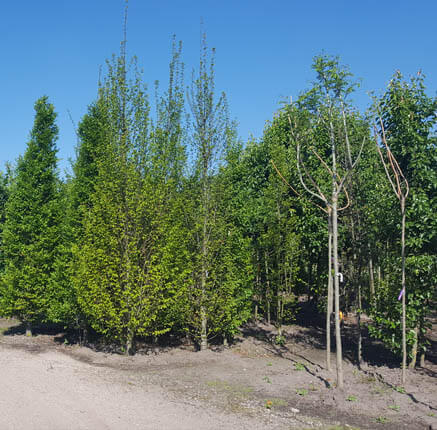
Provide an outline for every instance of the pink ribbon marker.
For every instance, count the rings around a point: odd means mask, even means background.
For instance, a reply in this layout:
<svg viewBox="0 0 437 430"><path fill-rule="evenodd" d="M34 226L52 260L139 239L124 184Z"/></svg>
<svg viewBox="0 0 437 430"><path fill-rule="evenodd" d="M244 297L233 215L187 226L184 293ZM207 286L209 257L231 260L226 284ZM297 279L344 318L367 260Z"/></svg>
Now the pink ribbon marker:
<svg viewBox="0 0 437 430"><path fill-rule="evenodd" d="M400 292L399 297L398 295L398 300L402 300L401 299L405 292L405 291L404 287Z"/></svg>

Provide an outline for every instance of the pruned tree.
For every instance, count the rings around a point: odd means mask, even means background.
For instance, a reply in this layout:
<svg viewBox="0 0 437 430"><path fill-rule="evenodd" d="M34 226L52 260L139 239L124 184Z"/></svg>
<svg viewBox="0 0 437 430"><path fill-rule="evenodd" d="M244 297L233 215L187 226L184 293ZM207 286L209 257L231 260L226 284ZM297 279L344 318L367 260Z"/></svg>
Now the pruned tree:
<svg viewBox="0 0 437 430"><path fill-rule="evenodd" d="M374 132L376 146L387 177L398 200L399 200L401 216L401 290L399 296L402 301L402 372L401 376L402 384L405 384L406 380L407 349L406 334L406 285L405 262L405 235L406 213L406 202L409 192L409 184L400 166L388 145L384 126L382 118L380 116L379 121L380 131L375 127ZM381 147L385 150L385 157L382 152Z"/></svg>
<svg viewBox="0 0 437 430"><path fill-rule="evenodd" d="M215 204L213 200L213 177L225 149L230 130L228 118L226 95L222 93L218 98L215 90L214 61L215 50L209 51L206 41L206 35L203 33L198 74L193 74L191 86L188 92L188 100L191 110L193 133L193 143L196 154L195 174L198 178L200 186L196 220L197 230L196 234L198 245L198 273L193 290L193 302L198 304L193 315L198 315L200 346L200 350L206 350L208 346L208 312L209 292L213 279L210 266L213 256L213 244L212 240L215 220Z"/></svg>
<svg viewBox="0 0 437 430"><path fill-rule="evenodd" d="M317 81L313 89L301 96L297 106L290 106L290 121L292 137L296 145L297 168L300 184L310 197L322 203L316 204L328 215L328 284L326 329L327 327L327 367L330 368L330 318L333 288L335 315L337 381L338 388L343 389L342 346L339 314L340 310L340 279L343 275L339 271L338 244L338 213L350 206L350 201L346 185L360 158L366 137L359 141L351 142L351 136L348 126L348 117L350 113L346 98L353 90L356 84L350 81L351 73L345 68L340 66L338 58L320 56L315 58L313 68L317 74ZM320 175L316 178L310 168L318 164L323 169L325 180ZM346 203L341 205L341 194L346 196ZM302 120L310 124L302 127ZM313 132L318 129L321 134L317 135ZM306 112L302 117L301 108ZM304 148L306 153L302 154Z"/></svg>
<svg viewBox="0 0 437 430"><path fill-rule="evenodd" d="M59 252L59 248L61 232L60 228L61 216L59 194L59 179L57 174L56 141L58 137L58 130L54 108L47 97L42 97L35 102L35 120L25 154L19 158L6 207L6 217L2 237L5 260L5 272L2 280L1 303L1 313L5 316L16 316L27 326L27 333L31 336L32 324L48 321L49 308L58 306L60 290L53 282L54 264Z"/></svg>

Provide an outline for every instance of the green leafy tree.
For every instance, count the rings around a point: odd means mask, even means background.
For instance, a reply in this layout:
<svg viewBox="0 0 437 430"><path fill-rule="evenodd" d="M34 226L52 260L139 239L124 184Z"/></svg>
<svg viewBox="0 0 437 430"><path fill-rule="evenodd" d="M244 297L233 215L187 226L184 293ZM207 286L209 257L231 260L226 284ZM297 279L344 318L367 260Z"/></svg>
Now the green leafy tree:
<svg viewBox="0 0 437 430"><path fill-rule="evenodd" d="M47 320L50 308L58 303L59 292L53 282L54 265L59 251L60 235L60 219L59 180L57 174L56 142L58 135L58 130L54 108L49 102L47 97L41 97L35 104L35 120L25 154L18 161L9 199L6 205L6 219L3 232L3 250L6 261L5 273L2 280L1 306L3 315L17 317L27 325L30 334L31 324Z"/></svg>
<svg viewBox="0 0 437 430"><path fill-rule="evenodd" d="M432 308L432 299L436 281L436 256L437 242L435 213L436 209L437 159L435 131L437 100L426 95L423 75L419 73L408 82L397 71L383 96L377 101L380 120L376 125L384 137L388 150L393 156L409 187L408 202L403 211L403 223L405 234L405 256L399 265L397 253L393 253L390 261L392 272L380 294L374 313L375 324L371 329L373 335L381 339L396 352L403 351L403 382L405 378L406 356L411 356L410 366L414 367L416 363L416 354L420 352L422 365L426 348L425 333L428 325L427 316ZM401 289L402 303L397 300L399 293L399 277L403 278ZM402 331L399 317L402 313ZM398 231L396 237L402 236ZM405 266L404 270L398 269Z"/></svg>
<svg viewBox="0 0 437 430"><path fill-rule="evenodd" d="M359 140L351 133L349 117L353 117L352 106L346 101L357 84L351 81L351 73L344 67L340 65L338 59L320 55L314 59L313 68L317 74L317 80L313 88L301 96L296 107L291 107L290 119L293 137L297 147L297 166L301 184L307 193L320 202L321 208L327 212L329 223L329 249L332 241L332 255L329 251L328 280L328 315L330 310L330 287L334 286L336 348L337 384L339 388L343 389L342 350L339 315L340 309L340 286L339 241L338 213L350 204L350 199L345 188L360 157L366 136ZM319 175L315 177L311 168L315 165L320 165L324 171L324 180ZM308 121L313 126L302 133L299 123ZM347 202L342 206L342 193L346 196ZM327 340L329 335L329 323L327 315ZM329 369L329 351L327 351L327 364ZM332 282L331 279L331 254L332 256ZM303 108L306 112L299 112L299 108Z"/></svg>
<svg viewBox="0 0 437 430"><path fill-rule="evenodd" d="M217 98L215 89L214 62L214 49L211 56L206 43L206 36L202 37L200 63L197 77L193 74L191 87L188 93L188 99L191 110L192 128L192 139L195 152L195 169L191 184L193 207L192 222L194 226L192 230L193 282L189 295L192 306L191 311L190 326L195 337L199 342L201 351L208 348L208 338L220 334L225 337L235 332L237 321L245 319L245 313L238 317L238 310L241 305L241 289L247 269L246 265L245 238L238 239L240 234L232 225L231 216L223 205L225 200L224 191L219 172L224 163L225 152L235 138L235 129L228 119L227 101L224 92ZM239 279L239 273L244 276Z"/></svg>
<svg viewBox="0 0 437 430"><path fill-rule="evenodd" d="M92 327L109 338L120 342L124 345L126 353L132 352L135 335L157 334L154 322L161 303L159 296L160 290L159 275L153 266L154 256L152 251L155 244L155 231L153 227L153 200L147 198L154 191L144 178L144 166L147 149L149 120L148 116L149 108L144 88L137 73L132 81L128 80L126 58L123 47L121 55L108 64L108 74L99 91L99 113L103 118L98 134L103 137L96 160L97 176L91 195L84 204L90 207L84 211L83 238L75 245L74 252L77 263L75 281L80 306Z"/></svg>

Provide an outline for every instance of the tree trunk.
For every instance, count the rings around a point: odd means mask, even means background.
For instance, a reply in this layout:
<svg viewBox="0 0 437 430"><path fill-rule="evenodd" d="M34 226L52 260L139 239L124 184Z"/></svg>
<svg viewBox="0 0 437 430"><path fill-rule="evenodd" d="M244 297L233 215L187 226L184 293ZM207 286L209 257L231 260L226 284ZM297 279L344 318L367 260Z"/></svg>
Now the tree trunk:
<svg viewBox="0 0 437 430"><path fill-rule="evenodd" d="M373 259L371 254L369 251L369 283L371 302L373 303L375 295L375 287L374 278L373 263ZM369 250L370 248L370 243L369 245Z"/></svg>
<svg viewBox="0 0 437 430"><path fill-rule="evenodd" d="M201 282L201 304L200 308L201 328L200 339L201 337L200 346L201 351L207 350L208 346L207 335L207 316L205 304L206 296L207 269L206 265L207 251L207 202L208 198L206 186L206 169L204 169L203 188L203 207L204 205L202 240L202 259Z"/></svg>
<svg viewBox="0 0 437 430"><path fill-rule="evenodd" d="M267 299L267 322L270 326L271 321L271 317L270 300L268 296Z"/></svg>
<svg viewBox="0 0 437 430"><path fill-rule="evenodd" d="M134 352L134 344L133 346L134 337L133 333L131 329L128 329L127 338L126 337L125 355L132 355Z"/></svg>
<svg viewBox="0 0 437 430"><path fill-rule="evenodd" d="M332 300L333 296L332 291L332 221L331 214L329 211L328 216L328 275L327 298L326 325L326 362L327 370L331 372L331 330Z"/></svg>
<svg viewBox="0 0 437 430"><path fill-rule="evenodd" d="M362 348L361 317L362 302L361 293L361 285L359 280L358 289L358 304L357 319L358 335L357 356L358 365L359 369L361 367L362 357Z"/></svg>
<svg viewBox="0 0 437 430"><path fill-rule="evenodd" d="M25 333L26 337L31 337L32 335L32 324L30 322L26 322L26 329Z"/></svg>
<svg viewBox="0 0 437 430"><path fill-rule="evenodd" d="M415 327L414 332L414 341L411 353L412 354L412 358L410 364L409 362L409 367L410 369L414 369L416 366L417 359L418 345L418 334L419 330L418 327Z"/></svg>
<svg viewBox="0 0 437 430"><path fill-rule="evenodd" d="M425 353L423 350L420 355L420 367L424 368L425 366Z"/></svg>
<svg viewBox="0 0 437 430"><path fill-rule="evenodd" d="M401 377L403 385L406 381L406 369L407 357L406 334L406 289L405 266L405 223L406 219L405 206L405 197L401 201L402 225L401 241L402 275L402 289L403 293L402 298L402 373Z"/></svg>
<svg viewBox="0 0 437 430"><path fill-rule="evenodd" d="M207 320L205 307L203 304L200 309L201 321L201 333L200 350L203 351L207 350L208 346L207 337Z"/></svg>
<svg viewBox="0 0 437 430"><path fill-rule="evenodd" d="M337 211L338 195L334 192L333 196L332 209L333 242L334 283L335 311L335 322L336 344L336 354L337 376L337 387L342 390L344 385L343 379L342 358L342 345L340 325L339 315L340 309L340 298L339 273L338 250L338 216Z"/></svg>
<svg viewBox="0 0 437 430"><path fill-rule="evenodd" d="M266 301L267 319L267 323L270 324L271 322L270 300L270 285L268 271L267 253L265 250L265 272L267 288L266 289Z"/></svg>
<svg viewBox="0 0 437 430"><path fill-rule="evenodd" d="M282 336L282 318L281 311L282 307L281 296L279 292L278 291L277 304L277 332L278 336Z"/></svg>

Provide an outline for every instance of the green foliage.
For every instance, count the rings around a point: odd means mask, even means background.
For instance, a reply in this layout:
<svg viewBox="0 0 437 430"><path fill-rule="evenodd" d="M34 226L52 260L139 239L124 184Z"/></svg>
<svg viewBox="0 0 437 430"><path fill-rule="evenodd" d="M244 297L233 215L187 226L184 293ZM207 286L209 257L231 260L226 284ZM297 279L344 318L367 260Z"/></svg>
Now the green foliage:
<svg viewBox="0 0 437 430"><path fill-rule="evenodd" d="M398 405L389 405L388 408L397 412L401 411L400 410L400 406Z"/></svg>
<svg viewBox="0 0 437 430"><path fill-rule="evenodd" d="M79 304L88 321L95 330L112 339L116 339L126 345L126 352L130 350L135 335L157 335L169 329L157 323L157 316L168 303L163 291L163 276L156 251L156 242L159 238L160 225L156 225L159 194L160 189L156 189L144 170L148 152L148 102L138 74L134 68L134 80L128 80L126 58L122 55L108 63L108 74L99 92L99 114L105 119L99 123L102 129L97 135L104 136L99 146L99 153L92 164L98 169L92 193L87 199L82 199L81 206L90 206L84 211L83 236L73 249L76 260L74 285L77 291Z"/></svg>
<svg viewBox="0 0 437 430"><path fill-rule="evenodd" d="M299 388L296 390L296 394L300 396L306 396L308 394L308 390L304 388Z"/></svg>
<svg viewBox="0 0 437 430"><path fill-rule="evenodd" d="M423 75L419 73L407 83L398 71L392 79L386 91L374 107L381 116L389 145L408 181L409 187L406 215L406 244L407 248L406 269L406 320L408 353L412 359L413 347L416 341L415 331L418 330L418 351L426 351L427 343L424 335L429 326L427 319L432 306L437 278L437 229L435 213L437 209L437 151L435 134L437 99L426 95ZM371 334L380 339L393 351L400 353L400 305L397 299L400 289L400 271L399 246L397 241L393 241L393 237L400 237L399 228L399 220L395 219L391 224L391 242L395 247L385 259L388 275L379 288L372 312L374 323L371 329Z"/></svg>
<svg viewBox="0 0 437 430"><path fill-rule="evenodd" d="M301 371L305 370L305 366L301 363L296 363L295 362L294 367L296 371Z"/></svg>
<svg viewBox="0 0 437 430"><path fill-rule="evenodd" d="M58 130L54 108L48 101L48 97L41 97L35 104L35 121L24 156L19 158L17 166L10 190L10 195L6 205L6 217L3 229L3 251L6 265L1 287L1 313L5 316L14 316L27 323L46 321L51 307L56 307L59 302L59 290L53 284L53 272L56 259L59 252L61 212L59 194L59 182L56 169L56 142L58 135Z"/></svg>
<svg viewBox="0 0 437 430"><path fill-rule="evenodd" d="M251 292L249 288L251 274L249 241L238 226L233 222L236 209L231 187L234 185L229 177L233 173L228 169L220 170L226 150L230 148L235 136L233 124L229 122L226 98L224 94L217 98L215 93L214 72L214 50L210 54L203 36L201 56L197 78L194 74L188 96L192 117L192 142L196 154L195 167L191 183L192 201L191 223L194 227L192 235L193 284L189 290L190 313L189 325L195 338L200 340L201 348L205 348L207 339L219 335L232 338L239 326L249 318Z"/></svg>

